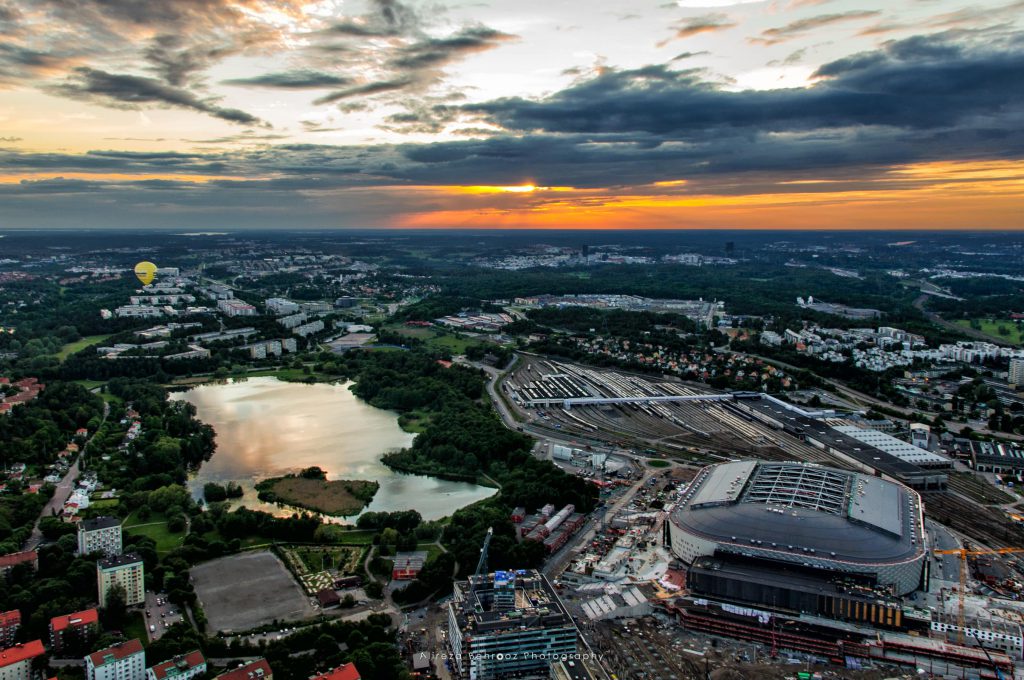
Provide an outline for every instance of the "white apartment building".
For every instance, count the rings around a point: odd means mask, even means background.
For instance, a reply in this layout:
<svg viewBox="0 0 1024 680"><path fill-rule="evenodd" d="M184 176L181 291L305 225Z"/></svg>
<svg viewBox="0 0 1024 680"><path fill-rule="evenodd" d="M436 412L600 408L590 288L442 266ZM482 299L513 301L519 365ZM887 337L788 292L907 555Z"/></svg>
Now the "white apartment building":
<svg viewBox="0 0 1024 680"><path fill-rule="evenodd" d="M145 652L139 640L134 639L94 652L85 657L86 675L86 680L146 680Z"/></svg>

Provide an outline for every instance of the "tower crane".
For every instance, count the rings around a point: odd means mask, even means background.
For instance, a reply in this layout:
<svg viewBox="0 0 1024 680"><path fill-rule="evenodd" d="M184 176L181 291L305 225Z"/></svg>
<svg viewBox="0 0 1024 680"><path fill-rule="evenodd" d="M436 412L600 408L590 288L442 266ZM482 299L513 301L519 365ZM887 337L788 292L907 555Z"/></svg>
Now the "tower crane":
<svg viewBox="0 0 1024 680"><path fill-rule="evenodd" d="M473 577L479 577L483 571L487 561L489 545L493 536L493 527L489 527L486 534L480 553L480 557Z"/></svg>
<svg viewBox="0 0 1024 680"><path fill-rule="evenodd" d="M958 643L963 645L965 641L966 620L965 613L965 595L967 580L967 556L1012 554L1024 552L1024 548L1005 548L981 550L969 550L965 548L956 548L958 549L932 550L934 555L958 555L960 562L959 587L958 616Z"/></svg>

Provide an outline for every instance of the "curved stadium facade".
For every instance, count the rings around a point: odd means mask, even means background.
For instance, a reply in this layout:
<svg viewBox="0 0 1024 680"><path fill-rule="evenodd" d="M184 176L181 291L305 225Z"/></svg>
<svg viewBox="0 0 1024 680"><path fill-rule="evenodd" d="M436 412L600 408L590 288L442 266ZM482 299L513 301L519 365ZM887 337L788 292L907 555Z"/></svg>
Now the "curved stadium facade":
<svg viewBox="0 0 1024 680"><path fill-rule="evenodd" d="M876 477L812 464L745 461L708 466L699 473L669 518L672 552L690 565L702 557L733 557L829 575L850 575L868 579L874 585L901 596L919 588L926 562L922 504L919 494L904 486Z"/></svg>

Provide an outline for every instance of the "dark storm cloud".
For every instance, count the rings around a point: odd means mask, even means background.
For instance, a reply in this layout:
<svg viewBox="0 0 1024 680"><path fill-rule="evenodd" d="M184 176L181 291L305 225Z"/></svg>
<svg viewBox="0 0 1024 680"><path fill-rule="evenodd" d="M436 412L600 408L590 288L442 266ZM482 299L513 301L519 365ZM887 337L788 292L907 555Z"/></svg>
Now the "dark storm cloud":
<svg viewBox="0 0 1024 680"><path fill-rule="evenodd" d="M366 186L510 184L529 177L539 185L568 185L580 187L624 187L642 185L669 178L687 178L685 191L746 186L744 178L757 176L766 183L805 178L834 178L852 185L886 175L893 166L937 160L1021 159L1024 155L1024 44L1011 39L1003 49L968 47L932 37L890 43L884 49L837 60L820 68L818 85L801 89L757 92L728 92L700 79L699 74L675 72L661 66L603 73L543 100L506 99L475 105L410 107L392 118L391 125L431 128L459 113L510 130L487 138L423 144L340 146L306 144L256 145L239 150L184 153L98 151L86 154L32 154L0 149L0 171L15 172L89 172L231 176L181 194L194 206L206 202L218 209L236 199L218 197L262 187L269 191L330 190Z"/></svg>
<svg viewBox="0 0 1024 680"><path fill-rule="evenodd" d="M879 16L882 12L865 10L853 10L848 12L825 14L797 20L783 26L767 29L762 32L759 38L752 39L751 41L769 45L777 44L804 34L808 32L834 24L849 21L870 18Z"/></svg>
<svg viewBox="0 0 1024 680"><path fill-rule="evenodd" d="M515 39L515 36L482 26L465 28L450 36L443 38L430 38L418 41L401 48L389 63L393 69L417 71L442 67L467 55L492 49L504 42Z"/></svg>
<svg viewBox="0 0 1024 680"><path fill-rule="evenodd" d="M753 133L793 132L863 126L889 126L908 129L956 126L974 116L987 116L998 127L1000 118L1020 113L1024 103L1024 46L1002 51L989 51L921 38L889 44L884 50L856 55L821 66L816 75L824 79L812 87L781 90L729 92L701 80L696 72L674 72L660 65L629 71L609 71L541 101L512 98L462 107L466 111L478 113L508 129L565 133L648 133L685 139L714 130L749 131Z"/></svg>
<svg viewBox="0 0 1024 680"><path fill-rule="evenodd" d="M344 86L352 84L352 79L344 76L308 69L301 69L289 71L269 73L247 78L232 79L223 81L224 84L242 86L252 86L269 88L292 89L309 89Z"/></svg>
<svg viewBox="0 0 1024 680"><path fill-rule="evenodd" d="M135 0L23 0L16 9L8 3L0 4L0 19L5 39L0 46L0 83L41 88L52 94L90 100L105 106L140 108L149 105L165 105L189 109L232 122L250 124L259 122L254 115L218 106L203 88L202 73L225 58L248 52L262 53L281 42L281 28L265 20L260 13L266 6L265 0L176 0L172 2L139 2ZM278 12L301 18L304 8L303 0L284 0L273 4ZM120 73L128 60L135 64L131 74Z"/></svg>
<svg viewBox="0 0 1024 680"><path fill-rule="evenodd" d="M218 106L213 99L201 98L191 91L169 85L157 79L126 74L115 74L95 69L82 67L75 69L73 75L54 88L55 92L70 97L125 108L138 108L146 103L193 110L211 115L229 122L251 125L264 125L260 119L244 111Z"/></svg>
<svg viewBox="0 0 1024 680"><path fill-rule="evenodd" d="M370 82L333 92L317 99L314 103L319 104L331 103L345 99L360 96L365 96L401 90L412 84L412 80L408 78L401 79Z"/></svg>

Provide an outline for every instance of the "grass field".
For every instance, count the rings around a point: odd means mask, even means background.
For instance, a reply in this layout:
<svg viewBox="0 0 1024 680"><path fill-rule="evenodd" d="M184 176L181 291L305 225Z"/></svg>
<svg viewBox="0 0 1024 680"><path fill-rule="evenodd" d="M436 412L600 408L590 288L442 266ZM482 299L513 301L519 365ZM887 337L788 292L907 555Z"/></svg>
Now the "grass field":
<svg viewBox="0 0 1024 680"><path fill-rule="evenodd" d="M399 424L402 429L407 432L417 434L423 432L426 428L430 421L429 415L419 411L414 411L400 415L399 420Z"/></svg>
<svg viewBox="0 0 1024 680"><path fill-rule="evenodd" d="M376 482L361 480L334 480L312 479L300 477L285 477L275 480L268 480L269 484L262 482L259 488L272 492L275 497L271 502L281 502L335 516L349 516L357 514L369 503L379 486Z"/></svg>
<svg viewBox="0 0 1024 680"><path fill-rule="evenodd" d="M146 621L141 611L133 611L128 613L128 620L123 631L127 639L138 638L143 646L148 646L149 641Z"/></svg>
<svg viewBox="0 0 1024 680"><path fill-rule="evenodd" d="M479 338L469 337L458 337L454 334L435 327L428 328L424 327L413 327L402 325L392 325L387 327L387 330L402 336L422 340L427 347L435 350L448 352L453 355L464 354L467 347L478 344L483 344Z"/></svg>
<svg viewBox="0 0 1024 680"><path fill-rule="evenodd" d="M353 545L371 545L376 532L372 530L351 530L344 526L333 524L324 524L318 531L318 535L317 540L330 544ZM322 534L323 538L319 538Z"/></svg>
<svg viewBox="0 0 1024 680"><path fill-rule="evenodd" d="M981 331L996 338L1015 344L1024 344L1024 334L1016 323L1008 320L988 318L981 318L973 320L978 322ZM966 328L970 328L971 320L959 319L955 323ZM998 332L1001 325L1010 331L1008 335L1003 335Z"/></svg>
<svg viewBox="0 0 1024 680"><path fill-rule="evenodd" d="M184 539L184 532L172 533L167 529L167 518L159 513L152 513L148 519L144 520L138 519L136 510L124 521L123 532L132 535L141 535L153 539L156 544L156 550L158 554L165 554L181 546Z"/></svg>
<svg viewBox="0 0 1024 680"><path fill-rule="evenodd" d="M443 552L440 546L435 543L418 543L416 550L419 551L426 551L428 554L427 561L432 560Z"/></svg>
<svg viewBox="0 0 1024 680"><path fill-rule="evenodd" d="M78 384L87 389L91 390L101 386L105 384L105 381L97 380L87 380L83 379L72 381Z"/></svg>
<svg viewBox="0 0 1024 680"><path fill-rule="evenodd" d="M65 344L56 356L59 360L63 361L72 354L92 345L98 344L103 342L112 336L108 335L96 335L84 337L77 341L71 343Z"/></svg>

